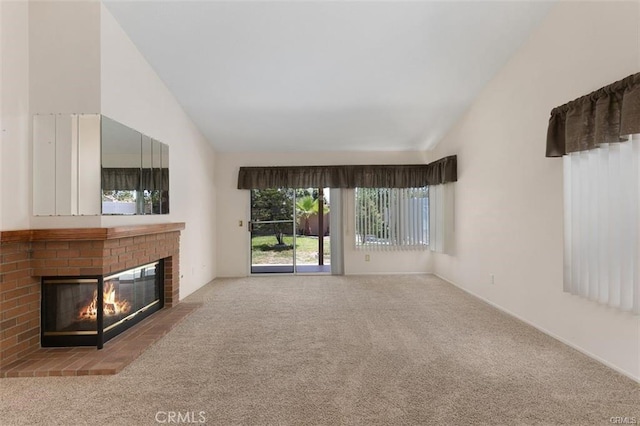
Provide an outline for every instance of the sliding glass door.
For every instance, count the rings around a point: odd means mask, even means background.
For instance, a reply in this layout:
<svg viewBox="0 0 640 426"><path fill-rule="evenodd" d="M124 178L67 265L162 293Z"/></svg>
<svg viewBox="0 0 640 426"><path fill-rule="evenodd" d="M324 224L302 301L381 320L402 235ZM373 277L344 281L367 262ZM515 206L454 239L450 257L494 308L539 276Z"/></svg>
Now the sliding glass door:
<svg viewBox="0 0 640 426"><path fill-rule="evenodd" d="M295 197L295 191L288 189L251 190L251 219L250 223L251 241L251 273L294 273L295 255L295 217L294 213Z"/></svg>
<svg viewBox="0 0 640 426"><path fill-rule="evenodd" d="M250 223L251 239L251 273L330 273L329 208L329 189L308 189L264 189L251 191L251 219Z"/></svg>
<svg viewBox="0 0 640 426"><path fill-rule="evenodd" d="M329 188L296 189L296 219L297 223L296 242L296 272L303 273L331 273L330 260L330 222L329 213L330 209L329 196Z"/></svg>

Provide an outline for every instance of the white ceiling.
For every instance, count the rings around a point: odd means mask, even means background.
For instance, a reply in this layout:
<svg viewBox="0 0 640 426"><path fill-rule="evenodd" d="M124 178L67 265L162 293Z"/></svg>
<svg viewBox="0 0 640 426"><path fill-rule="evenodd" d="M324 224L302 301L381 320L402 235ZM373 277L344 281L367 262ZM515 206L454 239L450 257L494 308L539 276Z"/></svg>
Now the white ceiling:
<svg viewBox="0 0 640 426"><path fill-rule="evenodd" d="M421 150L433 147L463 113L483 87L507 61L546 14L552 3L537 1L503 1L352 2L322 1L137 1L105 0L105 4L209 141L220 151L242 151Z"/></svg>

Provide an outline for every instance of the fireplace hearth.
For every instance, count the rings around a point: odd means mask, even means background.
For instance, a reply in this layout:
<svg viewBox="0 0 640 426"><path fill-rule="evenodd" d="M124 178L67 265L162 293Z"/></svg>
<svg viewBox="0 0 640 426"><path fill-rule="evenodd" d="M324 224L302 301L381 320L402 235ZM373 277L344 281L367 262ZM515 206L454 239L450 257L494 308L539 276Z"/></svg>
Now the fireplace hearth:
<svg viewBox="0 0 640 426"><path fill-rule="evenodd" d="M78 346L96 346L99 350L105 342L162 308L164 304L163 273L163 260L155 262L105 276L71 276L67 277L55 276L42 278L42 327L41 343L43 347Z"/></svg>
<svg viewBox="0 0 640 426"><path fill-rule="evenodd" d="M72 278L103 279L118 273L142 265L147 265L162 259L164 281L161 296L165 309L179 305L180 271L180 231L185 228L185 223L180 222L92 228L65 228L0 231L0 300L2 315L0 326L3 335L0 347L0 370L39 351L43 342L43 279ZM47 341L52 332L59 331L69 335L68 327L80 328L76 320L76 312L65 320L49 313L47 318ZM91 290L85 291L82 287L75 290L83 292L75 300L67 294L67 304L79 309L81 304L92 303L95 290L97 303L97 285L94 280ZM84 331L95 334L82 339L97 342L97 314L96 310L96 326ZM107 330L103 322L103 342L115 331ZM135 303L121 295L131 304L135 312ZM104 286L101 293L104 299Z"/></svg>

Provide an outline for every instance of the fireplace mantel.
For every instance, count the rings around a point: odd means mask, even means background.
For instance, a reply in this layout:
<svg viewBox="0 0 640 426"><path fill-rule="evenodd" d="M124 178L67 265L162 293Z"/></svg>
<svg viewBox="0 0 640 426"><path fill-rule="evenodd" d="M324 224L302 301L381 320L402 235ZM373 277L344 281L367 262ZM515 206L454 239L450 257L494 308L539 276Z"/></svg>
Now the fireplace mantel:
<svg viewBox="0 0 640 426"><path fill-rule="evenodd" d="M59 241L72 241L105 240L155 234L185 230L185 222L177 222L175 223L169 223L138 225L114 227L86 228L37 229L29 230L0 231L0 241L5 242Z"/></svg>
<svg viewBox="0 0 640 426"><path fill-rule="evenodd" d="M185 223L161 223L157 224L94 228L32 229L30 230L0 231L0 368L40 348L41 277L96 275L105 275L164 259L164 306L171 307L179 302L179 232L185 228Z"/></svg>

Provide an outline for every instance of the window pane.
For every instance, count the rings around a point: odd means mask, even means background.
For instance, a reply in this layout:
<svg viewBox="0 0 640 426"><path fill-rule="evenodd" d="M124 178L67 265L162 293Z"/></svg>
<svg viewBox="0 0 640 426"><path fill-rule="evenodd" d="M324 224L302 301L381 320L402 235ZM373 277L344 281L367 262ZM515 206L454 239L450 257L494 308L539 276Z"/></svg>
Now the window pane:
<svg viewBox="0 0 640 426"><path fill-rule="evenodd" d="M428 244L428 231L429 215L428 188L356 188L355 193L356 232L355 239L356 247L378 250L394 250L398 248L425 248Z"/></svg>

